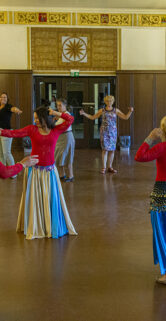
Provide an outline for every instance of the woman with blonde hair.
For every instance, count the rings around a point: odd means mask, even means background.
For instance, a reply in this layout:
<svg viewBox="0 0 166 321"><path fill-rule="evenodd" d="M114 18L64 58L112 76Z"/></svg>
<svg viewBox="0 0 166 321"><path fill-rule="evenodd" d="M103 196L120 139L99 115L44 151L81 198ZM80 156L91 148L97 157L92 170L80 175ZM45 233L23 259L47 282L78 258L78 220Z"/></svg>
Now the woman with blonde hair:
<svg viewBox="0 0 166 321"><path fill-rule="evenodd" d="M99 109L99 110L96 114L92 115L85 113L83 109L82 111L81 109L80 114L91 120L94 120L102 116L102 121L100 129L100 137L102 152L102 165L101 174L105 174L108 166L108 172L113 173L117 173L117 169L116 171L112 166L113 161L114 157L114 153L116 149L117 135L117 116L122 119L127 120L129 119L133 111L133 107L129 107L129 113L125 114L117 108L113 107L114 102L115 100L114 96L109 96L104 97L104 100L106 107L104 108Z"/></svg>
<svg viewBox="0 0 166 321"><path fill-rule="evenodd" d="M136 153L135 160L141 162L147 162L151 161L156 160L157 173L153 191L151 194L150 208L151 220L153 232L153 247L154 265L159 263L161 276L156 280L161 283L166 284L166 116L161 121L160 128L155 128L149 135L145 140ZM154 146L154 142L160 138L161 142L155 145Z"/></svg>

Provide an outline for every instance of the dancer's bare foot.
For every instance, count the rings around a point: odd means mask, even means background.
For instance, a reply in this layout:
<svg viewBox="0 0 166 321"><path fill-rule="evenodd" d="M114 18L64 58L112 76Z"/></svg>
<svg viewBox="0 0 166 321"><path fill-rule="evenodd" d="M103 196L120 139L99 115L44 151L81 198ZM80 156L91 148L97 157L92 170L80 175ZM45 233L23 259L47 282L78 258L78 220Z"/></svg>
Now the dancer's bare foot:
<svg viewBox="0 0 166 321"><path fill-rule="evenodd" d="M160 276L162 277L157 278L157 280L155 280L159 283L165 284L166 286L166 274L164 275Z"/></svg>

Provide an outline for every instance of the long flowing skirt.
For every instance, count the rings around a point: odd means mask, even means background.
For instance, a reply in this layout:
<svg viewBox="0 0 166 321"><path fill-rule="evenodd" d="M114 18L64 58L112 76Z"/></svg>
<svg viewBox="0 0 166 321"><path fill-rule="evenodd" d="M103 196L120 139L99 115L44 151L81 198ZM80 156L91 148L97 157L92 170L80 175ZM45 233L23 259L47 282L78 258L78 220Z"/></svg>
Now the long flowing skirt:
<svg viewBox="0 0 166 321"><path fill-rule="evenodd" d="M47 237L58 238L64 235L68 234L75 235L77 234L72 223L68 212L63 193L57 169L54 165L43 167L37 166L25 169L23 185L23 189L20 206L17 224L17 232L23 231L26 236L26 239L30 239Z"/></svg>
<svg viewBox="0 0 166 321"><path fill-rule="evenodd" d="M153 232L153 248L154 264L158 264L159 263L161 274L165 274L166 272L166 182L159 182L157 181L154 186L153 192L151 194L150 212L151 216L151 220Z"/></svg>

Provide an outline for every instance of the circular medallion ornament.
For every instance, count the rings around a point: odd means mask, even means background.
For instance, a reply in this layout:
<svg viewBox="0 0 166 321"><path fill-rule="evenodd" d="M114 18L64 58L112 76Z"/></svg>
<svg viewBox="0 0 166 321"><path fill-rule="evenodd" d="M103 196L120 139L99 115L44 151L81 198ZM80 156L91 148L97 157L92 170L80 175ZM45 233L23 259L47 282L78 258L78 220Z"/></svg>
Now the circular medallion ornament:
<svg viewBox="0 0 166 321"><path fill-rule="evenodd" d="M87 37L62 37L63 53L63 61L70 62L87 62Z"/></svg>

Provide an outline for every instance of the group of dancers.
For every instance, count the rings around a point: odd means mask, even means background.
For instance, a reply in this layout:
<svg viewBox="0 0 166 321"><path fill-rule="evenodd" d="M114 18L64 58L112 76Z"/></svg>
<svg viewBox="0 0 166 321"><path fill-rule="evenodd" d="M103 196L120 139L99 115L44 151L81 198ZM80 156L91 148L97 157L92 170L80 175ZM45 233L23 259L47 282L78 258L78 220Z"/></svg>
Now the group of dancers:
<svg viewBox="0 0 166 321"><path fill-rule="evenodd" d="M21 129L11 130L10 125L10 119L13 112L20 114L22 112L17 108L11 106L8 101L8 97L6 93L2 93L0 99L0 147L2 152L6 151L1 159L0 166L0 178L14 177L24 168L23 190L20 205L17 226L17 231L23 231L27 240L46 237L58 238L67 234L76 235L77 233L71 221L64 197L58 172L55 163L55 159L60 168L60 175L61 179L66 179L65 166L65 160L68 159L68 177L70 182L74 180L72 164L73 162L75 144L72 132L72 124L74 119L66 109L67 102L61 98L57 102L58 111L42 106L36 109L34 113L34 119L35 125L30 125ZM153 232L153 241L154 263L160 265L161 276L157 281L166 284L166 116L161 121L160 129L154 129L149 135L136 153L135 160L141 162L157 160L157 174L154 189L151 195L150 209ZM105 102L105 108L100 109L96 115L90 115L81 110L80 114L92 120L102 117L100 132L102 152L102 166L101 173L105 175L107 171L113 174L118 173L112 166L116 147L117 133L117 116L126 120L132 115L133 108L129 106L129 111L126 115L117 108L113 107L114 101L114 96L106 96L104 100ZM10 155L11 141L4 144L5 138L10 139L14 137L24 137L29 136L32 143L32 149L31 156L25 158L21 161L14 165ZM161 142L152 147L157 138L161 138ZM5 166L7 161L9 166Z"/></svg>

